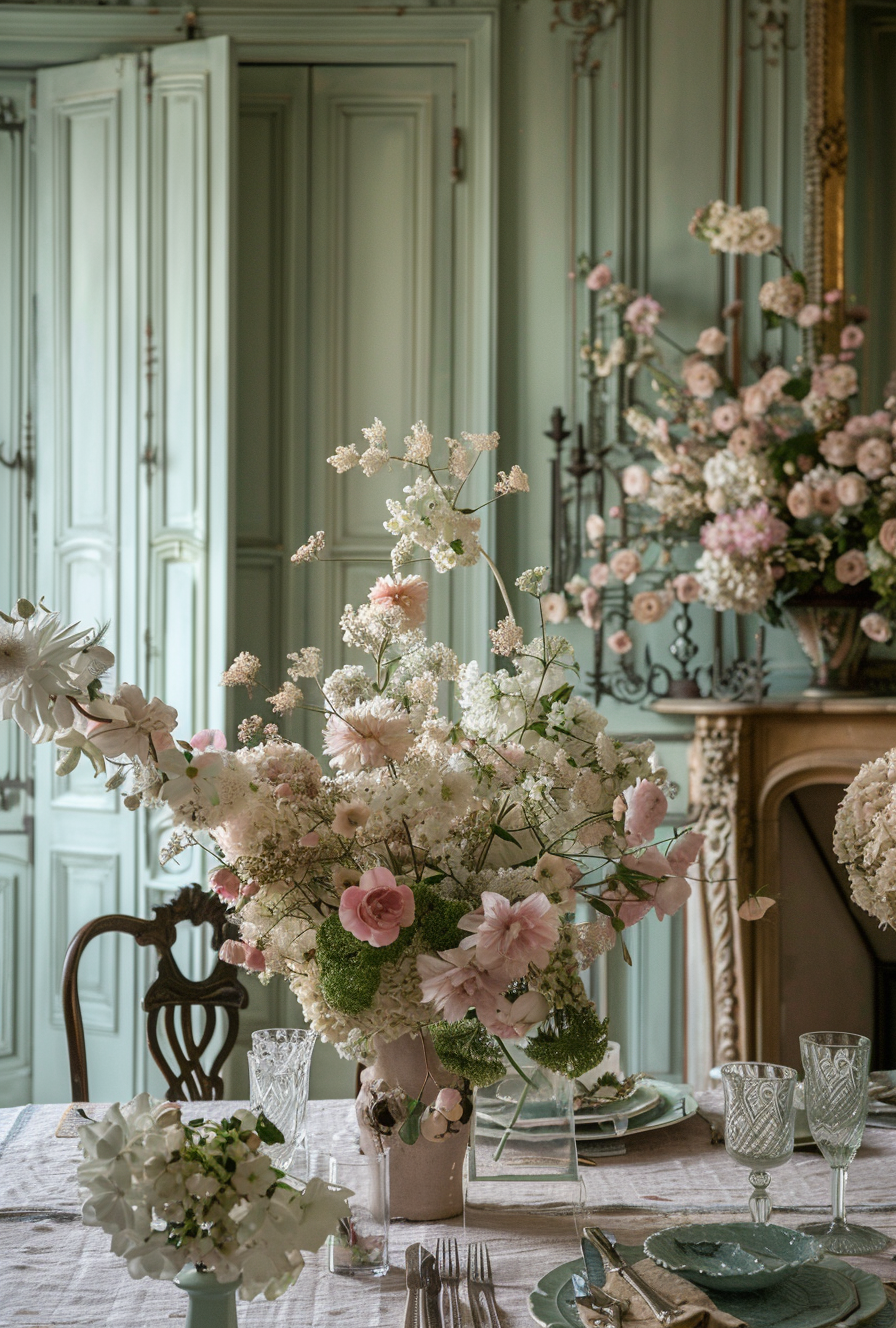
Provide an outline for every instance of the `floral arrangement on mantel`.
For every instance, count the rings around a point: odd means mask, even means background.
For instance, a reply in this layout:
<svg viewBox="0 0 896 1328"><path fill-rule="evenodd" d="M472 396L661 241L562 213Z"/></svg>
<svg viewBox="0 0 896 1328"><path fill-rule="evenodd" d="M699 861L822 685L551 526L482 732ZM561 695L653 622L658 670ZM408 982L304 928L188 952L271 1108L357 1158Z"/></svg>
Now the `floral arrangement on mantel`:
<svg viewBox="0 0 896 1328"><path fill-rule="evenodd" d="M201 1119L183 1120L179 1105L140 1095L127 1105L113 1104L100 1121L81 1124L77 1135L84 1158L76 1172L85 1194L81 1219L112 1236L112 1251L126 1260L130 1276L172 1280L189 1265L213 1274L219 1283L240 1283L240 1297L249 1300L260 1294L269 1300L279 1297L298 1279L304 1265L302 1252L316 1252L348 1216L347 1191L312 1177L301 1190L286 1182L262 1149L264 1143L283 1142L282 1133L264 1117L242 1109L220 1122Z"/></svg>
<svg viewBox="0 0 896 1328"><path fill-rule="evenodd" d="M359 467L368 477L391 463L417 470L403 501L389 500L393 574L377 578L365 603L341 614L342 639L368 658L325 675L315 646L290 654L286 680L266 692L272 718L252 717L239 726L240 745L231 750L218 730L175 741L176 712L131 684L104 694L99 678L113 660L96 635L62 625L56 614L21 600L0 626L0 717L15 720L36 743L54 741L60 753L58 774L68 774L84 755L114 790L130 777L124 806L167 808L174 829L161 855L164 862L196 844L212 856L211 888L231 904L241 939L226 941L220 956L268 979L280 973L298 997L309 1025L349 1057L370 1059L375 1035L386 1041L427 1029L445 1068L473 1085L491 1083L506 1073L506 1040L528 1036L528 1053L536 1062L574 1077L601 1062L608 1038L579 974L652 909L661 918L676 911L691 891L686 876L703 838L689 831L662 848L651 842L666 813L665 770L653 767L653 743L625 744L608 736L605 719L572 687L576 669L570 642L543 629L526 643L503 582L479 540L480 517L460 503L466 480L479 459L498 445L496 433L447 440L447 461L436 466L430 432L418 422L398 455L391 454L379 420L366 433L367 449L341 446L329 460L340 473ZM414 559L428 559L438 573L482 559L493 568L507 612L490 634L494 653L509 664L489 674L423 634L429 585L421 576L400 570ZM307 749L281 735L276 720L302 707L320 714L329 774ZM260 659L243 651L222 677L224 686L262 689ZM522 470L499 471L495 499L529 488ZM524 571L515 584L539 604L547 569ZM326 540L318 531L292 557L299 566L321 558ZM462 1105L450 1099L426 1133L448 1133ZM439 701L452 683L456 712L449 718ZM575 921L576 905L584 898L592 909L591 921Z"/></svg>
<svg viewBox="0 0 896 1328"><path fill-rule="evenodd" d="M745 386L734 382L728 358L729 335L718 326L704 329L691 349L676 345L661 329L663 310L655 299L615 281L609 264L582 259L582 278L595 297L593 322L581 348L597 431L599 491L610 473L616 478L620 501L585 517L574 542L584 555L584 567L544 597L545 617L557 624L574 614L604 638L605 647L624 664L634 647L632 627L651 627L673 607L701 602L713 609L759 614L778 624L788 600L818 592L864 601L861 628L873 642L890 640L896 620L896 395L871 415L850 415L850 402L859 389L854 358L864 342L865 308L848 306L841 290L828 290L820 305L808 301L805 277L785 256L780 229L770 223L766 208L742 209L719 200L697 211L689 229L715 253L779 257L783 274L762 284L758 298L767 327L792 323L802 334L805 352L789 368L761 356L751 362L757 380ZM649 409L634 400L635 380L648 374L656 397ZM675 374L664 363L661 341L684 357ZM723 310L723 320L732 326L743 312L739 301ZM834 335L837 353L823 351Z"/></svg>

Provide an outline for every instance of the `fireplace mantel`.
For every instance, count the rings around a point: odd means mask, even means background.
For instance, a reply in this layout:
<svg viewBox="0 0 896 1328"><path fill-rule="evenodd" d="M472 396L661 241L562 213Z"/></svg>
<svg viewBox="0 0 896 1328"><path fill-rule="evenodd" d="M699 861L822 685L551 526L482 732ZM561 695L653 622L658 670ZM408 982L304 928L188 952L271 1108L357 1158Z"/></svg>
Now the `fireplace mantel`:
<svg viewBox="0 0 896 1328"><path fill-rule="evenodd" d="M693 717L694 736L689 755L690 818L706 836L704 849L690 876L695 890L686 912L686 1077L699 1088L706 1085L709 1067L729 1059L777 1060L780 1053L780 945L778 908L770 909L761 922L745 923L737 916L738 903L764 885L773 896L786 897L787 882L779 877L779 827L781 803L790 793L813 784L848 784L861 764L896 746L896 697L802 696L765 698L757 703L727 703L706 699L660 699L653 707L660 714Z"/></svg>

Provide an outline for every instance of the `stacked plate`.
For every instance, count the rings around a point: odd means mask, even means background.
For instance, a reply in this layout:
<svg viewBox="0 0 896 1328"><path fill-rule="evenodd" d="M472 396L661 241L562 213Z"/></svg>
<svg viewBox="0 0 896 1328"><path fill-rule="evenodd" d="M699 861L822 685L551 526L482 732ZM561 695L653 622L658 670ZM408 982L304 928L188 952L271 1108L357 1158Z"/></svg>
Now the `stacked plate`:
<svg viewBox="0 0 896 1328"><path fill-rule="evenodd" d="M575 1113L576 1142L583 1144L664 1127L693 1115L697 1109L696 1101L687 1088L658 1080L640 1079L626 1096L617 1098L610 1102L583 1107Z"/></svg>

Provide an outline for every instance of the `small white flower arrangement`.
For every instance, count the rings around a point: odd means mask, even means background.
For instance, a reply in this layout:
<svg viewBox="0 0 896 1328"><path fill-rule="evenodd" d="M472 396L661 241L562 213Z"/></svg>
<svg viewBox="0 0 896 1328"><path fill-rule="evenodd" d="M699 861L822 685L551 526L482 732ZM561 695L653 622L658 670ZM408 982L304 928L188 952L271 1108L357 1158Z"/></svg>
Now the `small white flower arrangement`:
<svg viewBox="0 0 896 1328"><path fill-rule="evenodd" d="M84 1158L76 1174L86 1193L81 1216L87 1226L99 1226L112 1238L111 1251L126 1260L130 1276L172 1280L189 1264L213 1273L221 1284L241 1280L240 1297L277 1299L298 1279L304 1265L303 1252L316 1252L349 1214L346 1191L314 1177L300 1190L287 1183L263 1151L263 1143L283 1142L281 1133L264 1117L242 1109L220 1122L201 1119L183 1120L179 1105L154 1100L145 1092L126 1105L114 1104L100 1121L85 1123L78 1131Z"/></svg>

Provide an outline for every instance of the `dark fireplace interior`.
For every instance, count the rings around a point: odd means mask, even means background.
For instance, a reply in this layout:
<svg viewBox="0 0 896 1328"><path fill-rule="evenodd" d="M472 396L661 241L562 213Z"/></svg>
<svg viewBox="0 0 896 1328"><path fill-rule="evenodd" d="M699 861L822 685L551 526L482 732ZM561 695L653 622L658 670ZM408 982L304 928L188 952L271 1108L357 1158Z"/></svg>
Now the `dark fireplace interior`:
<svg viewBox="0 0 896 1328"><path fill-rule="evenodd" d="M781 1005L781 1062L800 1067L799 1034L810 1031L841 1030L865 1034L872 1039L872 1068L885 1069L896 1067L896 931L881 928L876 920L852 903L847 875L834 856L832 842L835 813L844 791L842 785L821 784L805 787L789 795L781 805L779 898Z"/></svg>

